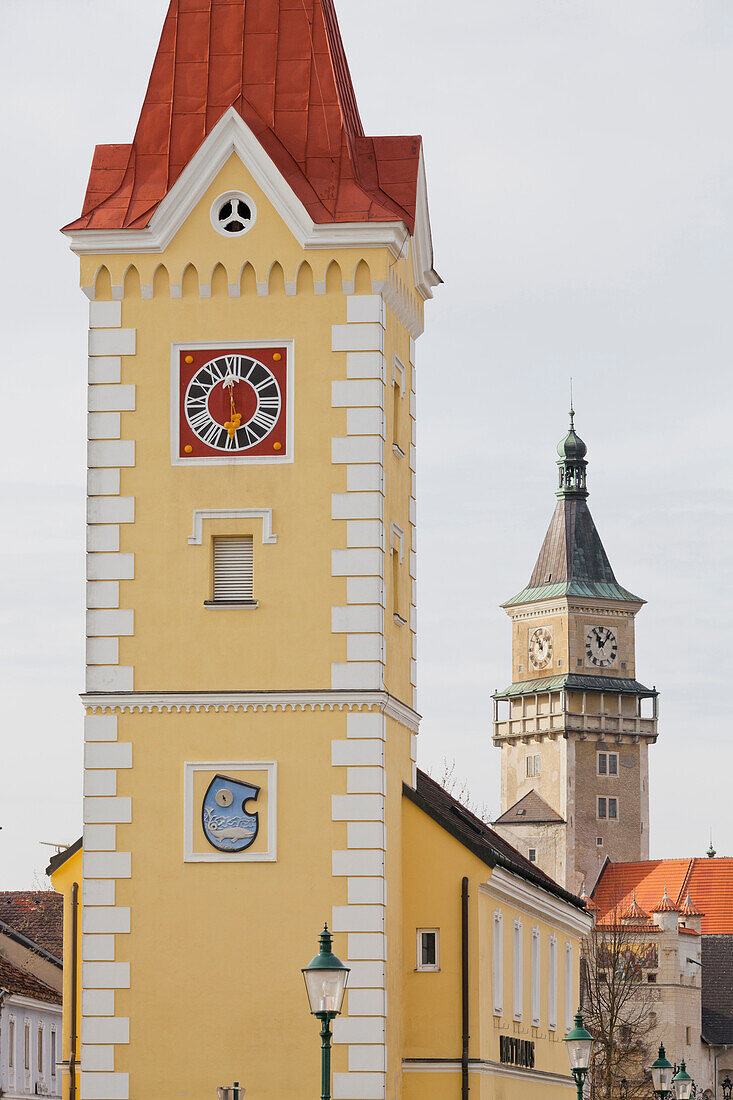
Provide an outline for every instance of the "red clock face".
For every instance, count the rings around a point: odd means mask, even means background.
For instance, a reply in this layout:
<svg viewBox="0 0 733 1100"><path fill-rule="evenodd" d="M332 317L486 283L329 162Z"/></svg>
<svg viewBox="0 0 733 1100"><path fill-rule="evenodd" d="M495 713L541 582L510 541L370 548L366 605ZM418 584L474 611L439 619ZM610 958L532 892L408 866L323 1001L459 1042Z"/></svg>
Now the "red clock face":
<svg viewBox="0 0 733 1100"><path fill-rule="evenodd" d="M180 351L179 429L179 455L181 459L241 457L285 457L287 446L287 349L282 347L220 350L184 349Z"/></svg>

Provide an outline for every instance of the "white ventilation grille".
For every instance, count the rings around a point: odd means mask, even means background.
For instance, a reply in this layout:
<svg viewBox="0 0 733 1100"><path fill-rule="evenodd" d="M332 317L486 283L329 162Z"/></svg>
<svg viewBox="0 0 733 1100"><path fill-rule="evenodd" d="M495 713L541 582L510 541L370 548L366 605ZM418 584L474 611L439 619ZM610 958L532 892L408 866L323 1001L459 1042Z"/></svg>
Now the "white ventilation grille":
<svg viewBox="0 0 733 1100"><path fill-rule="evenodd" d="M237 537L214 537L213 542L213 602L253 601L253 536L239 536Z"/></svg>

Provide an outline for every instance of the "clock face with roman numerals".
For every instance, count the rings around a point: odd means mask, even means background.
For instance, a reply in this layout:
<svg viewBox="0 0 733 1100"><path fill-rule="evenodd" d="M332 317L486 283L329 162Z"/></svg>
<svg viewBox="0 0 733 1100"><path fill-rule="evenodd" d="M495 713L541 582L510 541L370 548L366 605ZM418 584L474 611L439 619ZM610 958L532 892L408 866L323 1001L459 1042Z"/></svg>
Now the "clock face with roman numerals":
<svg viewBox="0 0 733 1100"><path fill-rule="evenodd" d="M285 458L287 445L286 414L287 388L287 347L279 347L218 350L194 348L180 350L179 458L184 461L205 458L269 457Z"/></svg>

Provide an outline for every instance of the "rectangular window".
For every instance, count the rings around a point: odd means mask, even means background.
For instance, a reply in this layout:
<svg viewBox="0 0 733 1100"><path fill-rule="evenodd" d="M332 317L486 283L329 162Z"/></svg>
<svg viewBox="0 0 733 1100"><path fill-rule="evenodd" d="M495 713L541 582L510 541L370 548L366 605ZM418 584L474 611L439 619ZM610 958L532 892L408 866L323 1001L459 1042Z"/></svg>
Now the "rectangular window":
<svg viewBox="0 0 733 1100"><path fill-rule="evenodd" d="M12 1018L9 1020L8 1031L8 1039L9 1043L8 1058L8 1067L13 1070L15 1063L15 1022Z"/></svg>
<svg viewBox="0 0 733 1100"><path fill-rule="evenodd" d="M210 603L251 605L255 603L253 595L253 537L249 536L213 537L213 597Z"/></svg>
<svg viewBox="0 0 733 1100"><path fill-rule="evenodd" d="M618 753L597 752L597 773L600 777L608 775L613 776L618 776Z"/></svg>
<svg viewBox="0 0 733 1100"><path fill-rule="evenodd" d="M405 368L396 355L393 360L393 374L392 378L393 386L393 446L399 458L406 453L401 445L402 436L401 413L401 402L405 394L406 387Z"/></svg>
<svg viewBox="0 0 733 1100"><path fill-rule="evenodd" d="M515 1020L521 1020L523 1015L523 931L521 921L515 919L513 929L513 1014Z"/></svg>
<svg viewBox="0 0 733 1100"><path fill-rule="evenodd" d="M606 797L599 796L597 802L598 802L597 815L599 819L606 819L607 815L607 801Z"/></svg>
<svg viewBox="0 0 733 1100"><path fill-rule="evenodd" d="M536 848L529 848L528 857L530 862L536 862Z"/></svg>
<svg viewBox="0 0 733 1100"><path fill-rule="evenodd" d="M493 987L493 1005L494 1015L503 1016L503 914L499 911L495 911L493 925L493 954L492 965Z"/></svg>
<svg viewBox="0 0 733 1100"><path fill-rule="evenodd" d="M31 1047L30 1024L26 1022L24 1030L24 1067L26 1071L30 1071L31 1065Z"/></svg>
<svg viewBox="0 0 733 1100"><path fill-rule="evenodd" d="M540 755L538 754L528 755L526 759L526 773L527 777L535 777L540 775Z"/></svg>
<svg viewBox="0 0 733 1100"><path fill-rule="evenodd" d="M50 1044L51 1064L50 1069L51 1077L56 1077L56 1032L52 1029L50 1039Z"/></svg>
<svg viewBox="0 0 733 1100"><path fill-rule="evenodd" d="M548 1028L553 1031L557 1029L557 941L555 935L550 935L548 953Z"/></svg>
<svg viewBox="0 0 733 1100"><path fill-rule="evenodd" d="M597 837L596 840L596 845L599 847L603 846L603 838L601 837Z"/></svg>
<svg viewBox="0 0 733 1100"><path fill-rule="evenodd" d="M687 1026L686 1029L686 1045L691 1045L691 1027Z"/></svg>
<svg viewBox="0 0 733 1100"><path fill-rule="evenodd" d="M617 811L617 798L608 798L608 815L609 819L617 819L618 814Z"/></svg>
<svg viewBox="0 0 733 1100"><path fill-rule="evenodd" d="M37 1033L37 1070L39 1074L43 1074L43 1027L39 1025Z"/></svg>
<svg viewBox="0 0 733 1100"><path fill-rule="evenodd" d="M396 524L392 522L391 531L392 587L393 609L393 616L395 624L402 626L407 622L403 588L402 573L404 564L405 552L404 531Z"/></svg>
<svg viewBox="0 0 733 1100"><path fill-rule="evenodd" d="M535 927L532 931L531 954L531 1011L532 1025L536 1027L540 1026L540 953L541 945L539 928Z"/></svg>
<svg viewBox="0 0 733 1100"><path fill-rule="evenodd" d="M574 991L573 986L573 957L572 944L566 941L565 954L565 1030L570 1031L573 1025L573 1003L574 999L573 995Z"/></svg>
<svg viewBox="0 0 733 1100"><path fill-rule="evenodd" d="M439 971L439 929L417 929L417 971Z"/></svg>

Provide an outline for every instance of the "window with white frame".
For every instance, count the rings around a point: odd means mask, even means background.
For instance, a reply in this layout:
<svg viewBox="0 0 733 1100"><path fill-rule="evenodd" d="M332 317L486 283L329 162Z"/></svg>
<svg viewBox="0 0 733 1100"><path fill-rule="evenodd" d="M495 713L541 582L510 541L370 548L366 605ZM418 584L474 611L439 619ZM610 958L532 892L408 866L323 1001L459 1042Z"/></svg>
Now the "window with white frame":
<svg viewBox="0 0 733 1100"><path fill-rule="evenodd" d="M13 1017L10 1017L8 1023L8 1069L14 1069L15 1065L15 1021Z"/></svg>
<svg viewBox="0 0 733 1100"><path fill-rule="evenodd" d="M403 530L396 524L392 522L391 527L392 590L393 602L393 617L396 624L401 626L407 622L404 605L403 576L403 566L405 553L404 546L405 539Z"/></svg>
<svg viewBox="0 0 733 1100"><path fill-rule="evenodd" d="M515 1020L521 1020L523 1015L523 930L521 921L515 919L513 927L513 1016Z"/></svg>
<svg viewBox="0 0 733 1100"><path fill-rule="evenodd" d="M565 947L565 976L564 980L565 998L565 1027L566 1031L572 1030L573 1022L573 952L572 945L568 940Z"/></svg>
<svg viewBox="0 0 733 1100"><path fill-rule="evenodd" d="M28 1073L31 1068L31 1026L29 1021L26 1021L24 1028L24 1068Z"/></svg>
<svg viewBox="0 0 733 1100"><path fill-rule="evenodd" d="M406 391L406 373L404 365L398 357L394 355L393 360L392 382L393 400L393 447L398 457L404 457L405 451L402 446L402 424L401 403Z"/></svg>
<svg viewBox="0 0 733 1100"><path fill-rule="evenodd" d="M530 847L528 850L528 858L530 862L536 862L537 856L536 848Z"/></svg>
<svg viewBox="0 0 733 1100"><path fill-rule="evenodd" d="M493 1010L495 1015L503 1016L503 988L504 984L503 967L503 914L499 911L495 911L493 921L493 951L492 964L493 986Z"/></svg>
<svg viewBox="0 0 733 1100"><path fill-rule="evenodd" d="M417 929L417 971L436 971L440 970L439 949L439 929Z"/></svg>
<svg viewBox="0 0 733 1100"><path fill-rule="evenodd" d="M597 752L597 774L600 776L618 776L618 753L614 752Z"/></svg>
<svg viewBox="0 0 733 1100"><path fill-rule="evenodd" d="M56 1077L56 1061L57 1057L56 1042L56 1033L55 1029L52 1029L50 1035L50 1073L52 1078Z"/></svg>
<svg viewBox="0 0 733 1100"><path fill-rule="evenodd" d="M598 796L597 803L597 817L601 820L616 820L618 817L618 799L604 796Z"/></svg>
<svg viewBox="0 0 733 1100"><path fill-rule="evenodd" d="M535 777L540 775L540 754L531 754L526 757L526 777Z"/></svg>
<svg viewBox="0 0 733 1100"><path fill-rule="evenodd" d="M557 940L555 934L550 935L548 947L548 1028L553 1031L557 1029Z"/></svg>
<svg viewBox="0 0 733 1100"><path fill-rule="evenodd" d="M250 535L213 537L213 573L212 600L205 603L210 604L256 606L253 594L253 537Z"/></svg>
<svg viewBox="0 0 733 1100"><path fill-rule="evenodd" d="M532 1026L538 1027L540 1023L540 951L541 947L540 932L538 927L532 928L531 949L531 1018Z"/></svg>
<svg viewBox="0 0 733 1100"><path fill-rule="evenodd" d="M39 1074L43 1074L43 1045L44 1047L43 1038L43 1026L39 1024L37 1031L37 1071Z"/></svg>

